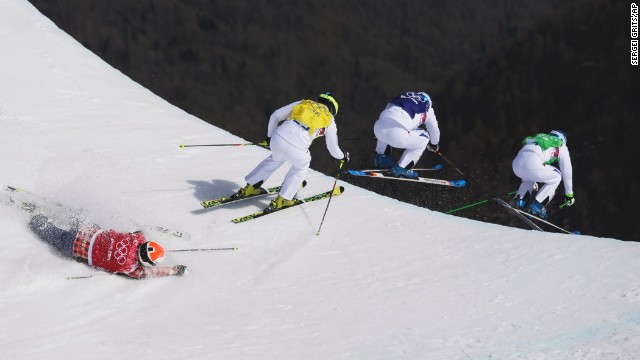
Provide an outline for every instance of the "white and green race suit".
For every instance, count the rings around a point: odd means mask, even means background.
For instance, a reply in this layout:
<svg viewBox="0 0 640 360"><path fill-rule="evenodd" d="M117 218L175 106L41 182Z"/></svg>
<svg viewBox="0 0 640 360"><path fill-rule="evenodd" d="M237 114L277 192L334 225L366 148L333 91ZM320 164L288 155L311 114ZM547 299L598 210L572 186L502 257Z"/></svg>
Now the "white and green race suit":
<svg viewBox="0 0 640 360"><path fill-rule="evenodd" d="M543 183L535 198L539 203L548 198L549 202L553 197L557 188L562 180L564 184L565 194L573 194L572 167L569 151L566 144L553 136L546 134L537 134L536 136L526 138L523 142L524 146L518 153L512 163L512 167L515 175L522 179L522 183L519 188L516 196L523 198L527 192L533 192L534 183ZM558 163L558 168L551 165Z"/></svg>

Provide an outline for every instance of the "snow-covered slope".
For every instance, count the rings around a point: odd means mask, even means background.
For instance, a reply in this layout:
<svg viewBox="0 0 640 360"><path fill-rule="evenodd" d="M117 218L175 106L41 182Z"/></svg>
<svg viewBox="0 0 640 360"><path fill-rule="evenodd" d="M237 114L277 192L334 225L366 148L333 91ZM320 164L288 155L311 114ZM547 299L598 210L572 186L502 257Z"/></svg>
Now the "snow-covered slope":
<svg viewBox="0 0 640 360"><path fill-rule="evenodd" d="M15 185L85 210L101 224L129 231L138 224L158 224L188 231L192 240L182 241L156 235L167 249L237 246L237 251L171 253L165 263L189 265L193 270L187 277L134 281L93 271L78 263L58 258L26 229L26 215L9 206L0 206L0 358L9 359L353 359L635 359L640 350L640 248L637 243L591 237L538 233L448 216L386 198L345 183L346 193L333 199L319 237L315 235L327 202L318 202L242 224L233 224L229 220L267 206L267 198L212 210L201 210L199 201L228 194L243 184L243 176L269 153L264 149L249 147L179 149L180 143L229 143L243 140L208 124L163 101L97 58L43 17L25 0L0 0L0 184ZM312 171L303 195L330 189L334 179ZM284 167L266 185L277 185L285 175ZM68 276L94 275L90 279L67 280Z"/></svg>

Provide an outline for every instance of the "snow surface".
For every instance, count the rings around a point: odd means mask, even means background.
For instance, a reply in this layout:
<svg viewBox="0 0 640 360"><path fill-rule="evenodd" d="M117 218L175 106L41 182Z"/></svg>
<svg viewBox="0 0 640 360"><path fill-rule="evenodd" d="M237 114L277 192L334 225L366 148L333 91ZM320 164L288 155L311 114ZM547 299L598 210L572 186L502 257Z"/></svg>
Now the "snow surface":
<svg viewBox="0 0 640 360"><path fill-rule="evenodd" d="M243 184L243 176L269 153L256 147L178 148L180 143L225 143L245 141L175 108L94 56L23 0L0 0L0 182L21 187L85 210L103 225L131 231L138 224L159 224L190 232L190 242L157 236L170 249L237 246L237 251L171 253L164 264L188 264L193 270L187 277L135 281L91 270L80 263L58 258L26 228L26 215L13 207L0 205L0 359L434 359L637 359L640 348L640 246L635 243L602 238L533 232L459 218L402 203L344 183L347 193L333 199L319 237L315 235L327 202L310 204L243 224L233 224L229 220L265 207L268 199L254 200L213 210L201 210L199 201L228 194ZM311 171L303 196L330 189L334 179ZM277 185L284 178L284 167L266 185ZM68 280L68 276L94 275L90 279Z"/></svg>

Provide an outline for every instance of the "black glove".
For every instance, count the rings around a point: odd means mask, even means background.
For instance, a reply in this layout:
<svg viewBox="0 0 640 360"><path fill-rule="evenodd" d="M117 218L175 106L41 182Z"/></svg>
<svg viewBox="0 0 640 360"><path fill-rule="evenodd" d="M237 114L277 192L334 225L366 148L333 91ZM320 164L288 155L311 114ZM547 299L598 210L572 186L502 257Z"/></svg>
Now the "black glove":
<svg viewBox="0 0 640 360"><path fill-rule="evenodd" d="M261 142L256 145L258 145L265 148L269 148L270 146L270 137L267 137L266 139Z"/></svg>
<svg viewBox="0 0 640 360"><path fill-rule="evenodd" d="M429 142L427 146L427 150L431 151L432 152L437 152L439 149L439 147L436 143L435 145L430 142Z"/></svg>
<svg viewBox="0 0 640 360"><path fill-rule="evenodd" d="M565 200L564 204L559 207L562 208L566 206L570 206L574 205L575 201L575 199L572 192L571 193L565 194Z"/></svg>
<svg viewBox="0 0 640 360"><path fill-rule="evenodd" d="M175 267L177 271L176 276L182 276L187 274L191 271L187 266L183 265L177 265Z"/></svg>
<svg viewBox="0 0 640 360"><path fill-rule="evenodd" d="M349 162L350 158L349 152L345 151L343 151L343 158L341 160L345 162Z"/></svg>

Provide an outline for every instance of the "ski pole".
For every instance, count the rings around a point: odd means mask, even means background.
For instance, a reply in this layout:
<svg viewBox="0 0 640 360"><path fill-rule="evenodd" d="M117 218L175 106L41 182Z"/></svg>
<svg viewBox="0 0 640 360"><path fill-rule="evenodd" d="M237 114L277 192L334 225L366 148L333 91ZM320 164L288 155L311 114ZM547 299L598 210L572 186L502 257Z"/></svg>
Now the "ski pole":
<svg viewBox="0 0 640 360"><path fill-rule="evenodd" d="M234 251L239 249L236 247L227 247L225 248L202 248L188 249L170 250L166 250L166 252L184 252L203 251L224 251L229 250Z"/></svg>
<svg viewBox="0 0 640 360"><path fill-rule="evenodd" d="M481 201L467 205L454 209L445 212L445 214L448 214L472 207L482 204L486 203L486 202L490 201L490 199L486 199ZM509 196L514 194L518 191L513 191L505 195Z"/></svg>
<svg viewBox="0 0 640 360"><path fill-rule="evenodd" d="M316 233L316 235L320 235L320 230L322 226L328 210L332 197L336 187L339 176L340 176L342 167L345 161L343 158L340 163L338 172L335 178L335 179L331 193L329 197L326 209L322 218L321 223Z"/></svg>
<svg viewBox="0 0 640 360"><path fill-rule="evenodd" d="M460 170L449 160L438 150L438 151L434 152L438 155L444 159L442 160L444 160L462 175L464 176L464 173Z"/></svg>
<svg viewBox="0 0 640 360"><path fill-rule="evenodd" d="M180 144L180 148L191 147L202 147L221 146L250 146L254 145L261 146L261 145L253 143L238 143L236 144L205 144L193 145L195 144L190 145Z"/></svg>

